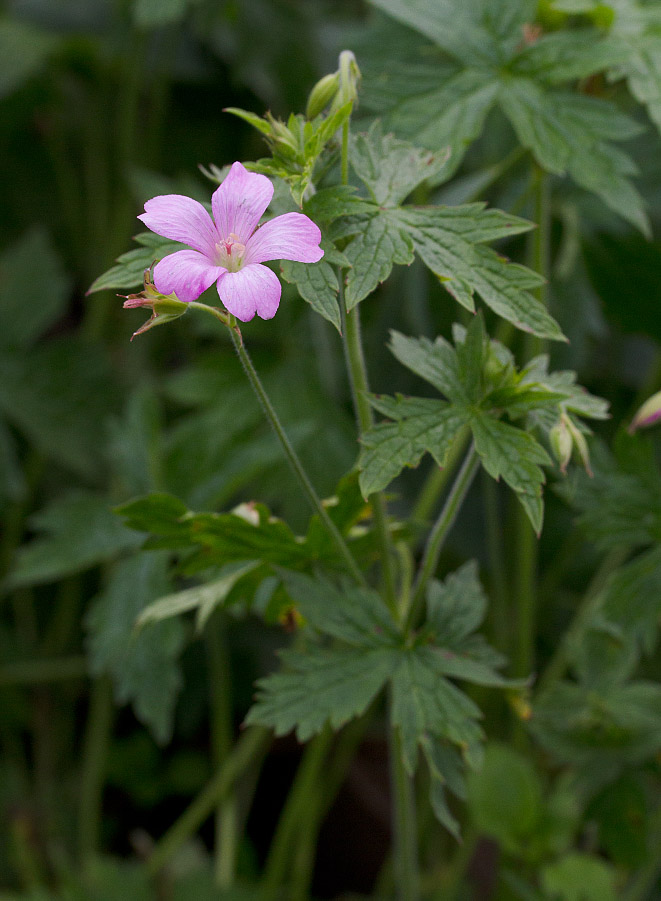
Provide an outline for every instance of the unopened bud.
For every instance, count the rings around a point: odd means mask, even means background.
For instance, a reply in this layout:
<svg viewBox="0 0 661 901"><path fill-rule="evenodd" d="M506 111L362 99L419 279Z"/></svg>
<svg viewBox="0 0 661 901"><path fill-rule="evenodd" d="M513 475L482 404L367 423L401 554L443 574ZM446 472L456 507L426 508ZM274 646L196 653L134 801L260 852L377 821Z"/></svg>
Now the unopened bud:
<svg viewBox="0 0 661 901"><path fill-rule="evenodd" d="M592 478L593 474L590 463L589 450L586 438L583 432L582 433L571 419L567 416L568 422L568 426L573 442L574 446L583 465L588 475Z"/></svg>
<svg viewBox="0 0 661 901"><path fill-rule="evenodd" d="M338 75L339 73L339 88L332 107L336 108L344 105L349 102L356 102L358 94L358 88L361 78L361 74L357 64L355 56L351 50L345 50L340 53Z"/></svg>
<svg viewBox="0 0 661 901"><path fill-rule="evenodd" d="M553 453L559 463L561 472L565 474L572 455L573 443L572 437L567 424L567 417L563 414L556 424L551 428L549 436L550 442Z"/></svg>
<svg viewBox="0 0 661 901"><path fill-rule="evenodd" d="M336 72L326 75L315 84L310 93L306 108L306 116L308 120L312 120L324 110L327 105L331 102L337 93L340 84L339 73Z"/></svg>
<svg viewBox="0 0 661 901"><path fill-rule="evenodd" d="M132 335L131 340L135 337L158 325L164 324L178 318L188 310L188 304L177 299L175 294L164 295L157 291L152 280L151 268L144 273L144 286L142 292L125 296L123 307L128 309L145 307L151 309L152 313L151 317Z"/></svg>
<svg viewBox="0 0 661 901"><path fill-rule="evenodd" d="M657 423L661 418L661 391L659 391L645 401L635 415L629 427L628 431L632 434L639 428L649 427Z"/></svg>

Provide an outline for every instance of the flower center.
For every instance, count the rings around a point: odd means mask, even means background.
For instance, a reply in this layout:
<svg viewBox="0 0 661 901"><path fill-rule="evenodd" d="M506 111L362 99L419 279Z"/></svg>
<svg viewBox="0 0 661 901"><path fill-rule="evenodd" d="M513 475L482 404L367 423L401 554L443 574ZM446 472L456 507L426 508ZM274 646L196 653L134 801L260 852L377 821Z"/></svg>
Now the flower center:
<svg viewBox="0 0 661 901"><path fill-rule="evenodd" d="M230 235L220 241L215 245L217 265L222 266L231 272L237 272L241 267L242 261L245 250L245 246L236 234L230 232Z"/></svg>

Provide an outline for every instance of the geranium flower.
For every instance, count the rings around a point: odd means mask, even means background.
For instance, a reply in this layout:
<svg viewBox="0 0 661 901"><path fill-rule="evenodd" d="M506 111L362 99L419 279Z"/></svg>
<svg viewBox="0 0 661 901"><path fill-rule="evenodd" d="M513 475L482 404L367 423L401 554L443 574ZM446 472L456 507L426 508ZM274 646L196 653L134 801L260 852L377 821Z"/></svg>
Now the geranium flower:
<svg viewBox="0 0 661 901"><path fill-rule="evenodd" d="M226 177L212 195L213 219L198 201L182 195L160 195L146 202L145 212L137 217L156 234L184 243L193 249L181 250L165 257L154 267L153 278L156 289L163 295L175 294L181 302L194 301L215 282L220 299L228 311L245 323L257 313L263 319L271 319L278 309L281 293L280 281L273 271L261 264L267 261L281 259L310 263L318 262L324 254L319 245L321 234L316 224L304 214L293 212L275 217L258 228L258 222L271 201L274 187L265 175L250 172L239 162L235 162Z"/></svg>

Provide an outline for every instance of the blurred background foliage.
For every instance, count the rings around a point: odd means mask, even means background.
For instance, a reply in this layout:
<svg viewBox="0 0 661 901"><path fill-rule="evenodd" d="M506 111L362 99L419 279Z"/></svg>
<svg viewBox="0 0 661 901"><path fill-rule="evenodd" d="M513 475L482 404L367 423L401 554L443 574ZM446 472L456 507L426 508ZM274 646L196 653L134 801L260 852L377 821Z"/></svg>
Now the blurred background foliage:
<svg viewBox="0 0 661 901"><path fill-rule="evenodd" d="M235 616L216 624L226 670L213 671L214 656L186 621L169 620L134 634L134 620L144 605L184 584L171 578L167 551L135 556L143 536L124 527L111 506L153 490L171 491L192 508L223 510L258 497L301 532L309 516L222 331L193 317L129 343L142 312L126 313L113 292L85 297L91 282L127 249L145 199L171 191L208 199L210 186L197 167L259 158L265 150L249 125L221 111L229 105L280 116L303 109L312 83L335 67L339 49L351 47L363 72L362 121L386 113L386 124L411 139L396 102L449 62L416 34L355 0L5 0L0 7L0 388L1 615L0 620L0 883L6 899L217 898L207 850L210 830L176 857L167 886L154 886L140 860L210 776L209 683L230 678L237 727L251 702L253 680L274 665L273 651L286 640L282 628ZM612 766L578 819L574 795L557 774L565 761L590 770L596 760L561 733L564 710L591 702L583 687L556 699L536 728L547 772L496 743L471 793L472 831L460 870L476 859L477 898L492 892L496 848L534 870L564 834L579 835L576 852L542 871L546 897L570 897L561 886L587 879L610 888L610 865L644 871L659 823L649 823L649 785L658 786L659 726L644 722L626 765ZM605 446L661 380L661 241L647 239L570 181L554 179L552 306L571 343L553 350L555 365L578 369L580 382L612 403L612 420L598 429ZM249 325L252 352L278 411L322 496L329 495L356 459L354 428L341 354L333 331L285 284L277 319ZM602 494L579 478L561 491L585 513L582 530L565 502L548 490L547 524L540 548L542 610L537 645L541 660L549 660L603 550L590 515L619 476L626 501L632 479L654 470L652 439L620 439L618 464L604 447L594 458ZM377 729L352 772L359 788L342 796L328 821L316 886L319 895L370 890L387 850L388 835L382 743ZM366 347L375 391L390 389L394 364L383 346L390 326L415 334L447 334L456 312L437 282L418 264L399 270L364 308ZM533 218L526 160L499 176L499 165L518 147L511 126L494 110L451 181L414 200L457 203L476 198ZM298 753L293 739L278 743L267 760L239 860L246 881L258 874ZM613 98L646 127L626 146L643 174L635 182L644 197L655 237L661 224L661 162L657 133L620 84L595 83L590 89ZM481 505L472 497L443 559L448 567L476 555L496 597L504 589L494 554L507 562L506 547L490 547ZM400 479L394 508L403 510L425 473L408 472ZM491 700L486 731L506 739L509 713ZM490 487L493 516L511 522L511 502ZM501 897L528 897L511 870L499 889ZM644 443L652 459L633 476L623 471ZM430 860L445 855L454 845L438 835L426 851ZM658 659L643 662L646 679L659 679ZM525 239L514 239L504 250L519 259ZM627 711L630 699L613 694L611 707ZM249 889L223 894L228 900L252 898ZM407 373L397 371L397 390L408 391ZM632 540L627 547L648 545L658 534Z"/></svg>

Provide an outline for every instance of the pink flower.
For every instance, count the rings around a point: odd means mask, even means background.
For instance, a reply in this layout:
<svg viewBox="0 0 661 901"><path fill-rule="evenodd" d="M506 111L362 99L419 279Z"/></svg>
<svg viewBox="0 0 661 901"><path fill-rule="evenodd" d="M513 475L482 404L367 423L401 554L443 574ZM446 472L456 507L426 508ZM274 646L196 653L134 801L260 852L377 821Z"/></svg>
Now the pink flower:
<svg viewBox="0 0 661 901"><path fill-rule="evenodd" d="M322 259L323 252L319 246L321 234L316 224L303 214L293 212L278 216L258 228L258 222L272 199L274 185L263 175L249 172L240 162L235 162L224 180L212 195L213 220L199 201L180 195L160 195L146 202L144 213L137 217L153 232L188 245L191 249L178 251L164 258L154 266L153 277L157 291L165 295L175 294L181 302L195 301L215 280L220 299L229 312L245 323L257 313L263 319L273 318L279 306L281 287L278 277L262 262L279 259L313 263Z"/></svg>

